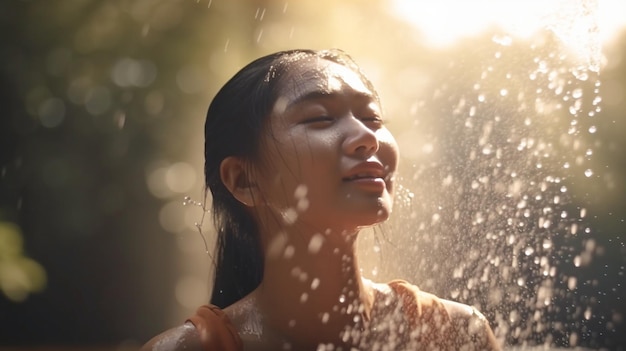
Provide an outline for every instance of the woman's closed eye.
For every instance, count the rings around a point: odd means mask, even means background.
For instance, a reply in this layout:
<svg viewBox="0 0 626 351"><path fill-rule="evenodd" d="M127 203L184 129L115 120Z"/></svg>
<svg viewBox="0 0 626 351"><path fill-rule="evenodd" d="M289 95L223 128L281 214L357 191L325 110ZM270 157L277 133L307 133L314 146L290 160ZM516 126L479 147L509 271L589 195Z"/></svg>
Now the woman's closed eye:
<svg viewBox="0 0 626 351"><path fill-rule="evenodd" d="M376 115L371 115L373 116L360 117L359 119L365 124L377 127L382 127L385 123L385 122L381 117Z"/></svg>
<svg viewBox="0 0 626 351"><path fill-rule="evenodd" d="M336 118L329 116L315 116L317 117L306 118L300 123L304 124L315 125L319 124L321 125L330 124L334 122Z"/></svg>

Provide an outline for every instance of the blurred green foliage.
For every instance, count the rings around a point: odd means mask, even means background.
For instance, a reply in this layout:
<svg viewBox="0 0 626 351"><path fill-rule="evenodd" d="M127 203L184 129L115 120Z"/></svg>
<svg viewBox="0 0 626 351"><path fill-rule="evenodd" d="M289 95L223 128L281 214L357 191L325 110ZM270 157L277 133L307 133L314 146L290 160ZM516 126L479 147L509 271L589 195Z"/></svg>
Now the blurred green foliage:
<svg viewBox="0 0 626 351"><path fill-rule="evenodd" d="M19 227L13 223L5 222L0 221L0 289L7 298L15 302L20 302L25 301L29 294L42 291L45 287L46 281L46 276L44 268L34 260L24 255L23 248L23 239L21 231Z"/></svg>

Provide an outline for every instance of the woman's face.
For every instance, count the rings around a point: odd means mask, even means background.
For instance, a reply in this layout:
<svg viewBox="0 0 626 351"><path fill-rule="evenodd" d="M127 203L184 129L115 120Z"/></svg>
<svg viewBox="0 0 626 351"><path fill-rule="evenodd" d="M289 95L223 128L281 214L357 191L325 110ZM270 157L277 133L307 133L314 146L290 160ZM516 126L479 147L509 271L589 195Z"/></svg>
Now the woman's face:
<svg viewBox="0 0 626 351"><path fill-rule="evenodd" d="M262 137L261 159L267 161L259 167L257 184L263 198L262 202L287 225L304 225L322 232L330 230L352 231L358 228L375 224L387 219L392 209L392 195L394 175L398 161L398 148L394 138L383 124L380 105L374 94L354 71L344 66L324 59L312 58L299 63L283 80L280 96L274 107L269 123L269 132Z"/></svg>

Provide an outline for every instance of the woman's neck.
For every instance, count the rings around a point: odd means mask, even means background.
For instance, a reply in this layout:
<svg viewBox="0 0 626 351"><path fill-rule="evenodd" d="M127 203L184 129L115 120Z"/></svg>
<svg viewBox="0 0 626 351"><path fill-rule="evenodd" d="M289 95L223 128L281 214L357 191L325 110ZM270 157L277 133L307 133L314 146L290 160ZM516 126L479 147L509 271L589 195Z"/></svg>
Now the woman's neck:
<svg viewBox="0 0 626 351"><path fill-rule="evenodd" d="M373 290L368 286L364 285L357 262L355 241L356 233L304 233L296 229L273 236L266 245L266 255L263 281L255 293L259 309L266 319L267 326L275 333L290 342L297 341L303 348L309 345L316 345L321 342L337 344L349 344L354 341L345 335L346 331L363 328L369 319L373 301Z"/></svg>

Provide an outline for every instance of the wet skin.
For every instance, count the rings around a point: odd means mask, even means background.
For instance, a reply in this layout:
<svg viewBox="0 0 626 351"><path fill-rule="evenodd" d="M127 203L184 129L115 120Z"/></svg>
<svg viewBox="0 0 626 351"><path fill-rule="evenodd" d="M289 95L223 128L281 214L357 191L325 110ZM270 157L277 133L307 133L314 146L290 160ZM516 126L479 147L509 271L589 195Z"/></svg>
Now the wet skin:
<svg viewBox="0 0 626 351"><path fill-rule="evenodd" d="M381 108L375 93L369 89L355 72L341 65L322 59L310 59L289 73L268 124L268 133L262 139L262 160L269 160L259 167L256 180L262 204L273 214L284 217L286 212L288 224L305 226L321 232L328 230L351 233L362 227L375 224L387 219L392 209L393 178L398 164L398 148L395 140L383 123Z"/></svg>

